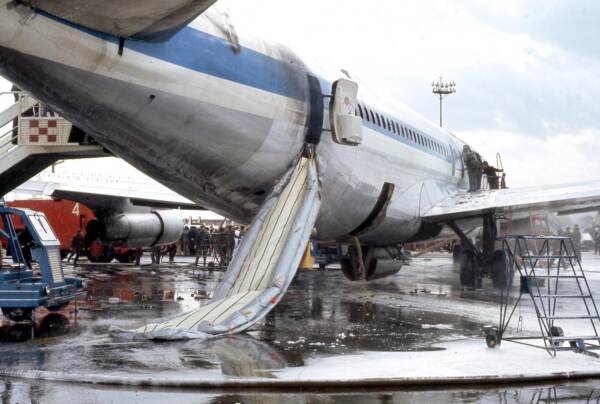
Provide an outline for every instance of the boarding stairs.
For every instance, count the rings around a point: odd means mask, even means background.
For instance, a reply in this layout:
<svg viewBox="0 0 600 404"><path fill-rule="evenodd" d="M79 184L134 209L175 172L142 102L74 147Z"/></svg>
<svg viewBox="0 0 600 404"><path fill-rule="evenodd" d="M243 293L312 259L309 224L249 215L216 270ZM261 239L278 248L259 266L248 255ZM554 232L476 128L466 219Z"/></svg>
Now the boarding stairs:
<svg viewBox="0 0 600 404"><path fill-rule="evenodd" d="M506 270L520 276L519 296L511 311L509 305L510 299L510 286L502 291L500 323L500 328L493 330L487 329L487 345L493 347L504 340L545 348L552 357L560 351L572 351L598 357L591 351L600 350L600 314L587 278L574 244L570 238L559 236L508 236L500 239L507 259ZM524 296L528 296L533 304L541 333L539 336L521 336L509 337L504 335L516 311ZM565 333L574 329L577 331L569 335ZM544 343L537 345L533 344L536 340Z"/></svg>
<svg viewBox="0 0 600 404"><path fill-rule="evenodd" d="M72 124L24 92L18 91L0 92L0 100L4 101L10 97L12 103L8 108L0 112L0 196L6 194L46 168L60 160L78 158L99 157L107 155L101 146L71 141Z"/></svg>
<svg viewBox="0 0 600 404"><path fill-rule="evenodd" d="M312 156L301 156L295 166L282 177L273 191L263 204L258 214L238 247L222 281L215 291L211 300L200 309L179 315L169 319L154 321L135 330L110 329L114 337L165 340L204 338L226 335L244 331L266 316L280 301L295 276L315 223L320 205L316 159Z"/></svg>

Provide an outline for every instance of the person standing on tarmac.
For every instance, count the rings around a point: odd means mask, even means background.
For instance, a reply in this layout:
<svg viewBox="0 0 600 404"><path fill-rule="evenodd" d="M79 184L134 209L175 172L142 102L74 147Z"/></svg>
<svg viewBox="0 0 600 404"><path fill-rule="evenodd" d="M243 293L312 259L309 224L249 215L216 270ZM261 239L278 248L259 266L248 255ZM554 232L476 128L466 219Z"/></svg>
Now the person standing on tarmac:
<svg viewBox="0 0 600 404"><path fill-rule="evenodd" d="M595 250L594 251L594 255L596 255L600 253L600 227L595 227L592 235L594 243L594 246Z"/></svg>
<svg viewBox="0 0 600 404"><path fill-rule="evenodd" d="M209 251L210 241L210 236L208 230L205 226L201 226L196 237L196 256L195 265L197 268L200 257L204 258L203 259L203 267L206 267L207 261L207 256Z"/></svg>
<svg viewBox="0 0 600 404"><path fill-rule="evenodd" d="M182 250L182 254L185 256L189 256L189 243L188 236L189 230L188 226L185 226L181 237Z"/></svg>
<svg viewBox="0 0 600 404"><path fill-rule="evenodd" d="M581 260L581 245L582 235L580 230L579 225L576 224L573 229L572 235L571 238L572 238L573 244L575 251L574 251L579 260Z"/></svg>
<svg viewBox="0 0 600 404"><path fill-rule="evenodd" d="M166 251L169 257L169 262L172 263L174 262L175 255L177 254L177 243L171 243L173 244L168 245L166 249Z"/></svg>
<svg viewBox="0 0 600 404"><path fill-rule="evenodd" d="M189 252L190 256L195 256L196 254L196 239L198 235L198 229L194 226L192 226L189 231L187 235Z"/></svg>
<svg viewBox="0 0 600 404"><path fill-rule="evenodd" d="M82 234L81 230L77 230L76 234L73 237L71 241L71 246L70 244L71 249L70 253L67 259L67 263L70 262L71 258L74 256L73 264L75 267L84 247L84 238Z"/></svg>
<svg viewBox="0 0 600 404"><path fill-rule="evenodd" d="M227 263L228 265L231 261L236 246L236 242L235 231L232 225L228 225L226 233L227 253Z"/></svg>
<svg viewBox="0 0 600 404"><path fill-rule="evenodd" d="M161 261L163 250L161 246L153 246L151 250L151 256L152 264L154 264L159 265Z"/></svg>

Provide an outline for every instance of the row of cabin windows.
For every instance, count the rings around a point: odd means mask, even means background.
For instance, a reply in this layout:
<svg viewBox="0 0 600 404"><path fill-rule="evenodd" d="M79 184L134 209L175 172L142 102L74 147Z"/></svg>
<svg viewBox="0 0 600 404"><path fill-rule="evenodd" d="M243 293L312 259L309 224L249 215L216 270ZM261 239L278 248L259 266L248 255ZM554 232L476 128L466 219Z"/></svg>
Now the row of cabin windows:
<svg viewBox="0 0 600 404"><path fill-rule="evenodd" d="M358 104L355 114L365 120L371 123L398 135L415 143L428 148L446 157L449 157L449 151L446 146L439 143L424 136L420 133L404 126L393 120L388 119L388 118L365 106Z"/></svg>

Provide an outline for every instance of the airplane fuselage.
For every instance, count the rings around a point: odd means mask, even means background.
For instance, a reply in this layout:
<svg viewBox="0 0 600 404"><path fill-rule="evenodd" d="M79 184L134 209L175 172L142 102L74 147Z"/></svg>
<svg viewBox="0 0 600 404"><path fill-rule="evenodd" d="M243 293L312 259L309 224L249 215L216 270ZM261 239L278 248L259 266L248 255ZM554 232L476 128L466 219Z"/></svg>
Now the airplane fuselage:
<svg viewBox="0 0 600 404"><path fill-rule="evenodd" d="M210 10L165 42L126 41L120 55L118 38L91 31L5 0L0 0L0 74L28 91L91 135L113 153L180 194L219 213L241 222L249 222L274 184L302 153L311 109L308 76L319 77L322 93L329 94L335 77L316 72L289 49L243 35L231 35L232 26L223 26L218 12ZM323 201L317 225L317 239L338 240L358 232L365 243L385 245L431 235L419 219L432 205L468 187L462 159L463 142L402 106L390 104L359 90L360 107L357 113L363 117L363 141L358 147L336 144L325 130L317 147ZM393 194L385 206L386 214L369 224L386 183L393 185Z"/></svg>

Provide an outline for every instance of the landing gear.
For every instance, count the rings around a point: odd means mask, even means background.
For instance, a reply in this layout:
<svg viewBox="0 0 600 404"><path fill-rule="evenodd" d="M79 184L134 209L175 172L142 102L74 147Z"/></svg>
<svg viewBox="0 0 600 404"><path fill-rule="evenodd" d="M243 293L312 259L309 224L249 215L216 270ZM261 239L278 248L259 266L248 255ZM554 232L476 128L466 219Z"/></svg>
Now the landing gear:
<svg viewBox="0 0 600 404"><path fill-rule="evenodd" d="M2 310L2 314L11 320L15 322L19 322L30 321L32 318L32 309L28 308L8 308L4 307Z"/></svg>
<svg viewBox="0 0 600 404"><path fill-rule="evenodd" d="M462 251L460 258L460 284L464 287L473 288L477 286L481 283L481 279L478 262L477 261L477 256L475 252L468 249Z"/></svg>
<svg viewBox="0 0 600 404"><path fill-rule="evenodd" d="M493 286L496 288L503 289L507 288L512 285L514 277L514 269L508 268L507 261L506 253L502 250L496 250L493 254L493 258L491 268L491 275Z"/></svg>
<svg viewBox="0 0 600 404"><path fill-rule="evenodd" d="M461 259L463 248L461 244L454 244L454 246L452 248L452 253L454 262L459 262Z"/></svg>
<svg viewBox="0 0 600 404"><path fill-rule="evenodd" d="M362 246L356 242L349 246L347 255L341 257L340 262L342 271L347 279L354 282L361 281L369 281L386 277L398 273L402 267L403 257L401 250L394 247L386 248L382 248L371 246Z"/></svg>
<svg viewBox="0 0 600 404"><path fill-rule="evenodd" d="M459 255L460 275L460 280L461 286L470 288L482 286L482 279L486 276L491 277L493 286L497 288L506 288L510 286L514 277L514 271L510 271L507 266L507 261L505 253L500 250L496 250L496 245L497 227L496 216L494 212L489 212L483 216L483 221L481 243L481 248L476 247L473 243L455 223L451 221L446 224L459 236L462 242L460 249L456 249L452 252Z"/></svg>
<svg viewBox="0 0 600 404"><path fill-rule="evenodd" d="M378 259L372 256L372 248L366 247L361 247L360 252L356 245L351 245L348 249L348 255L341 258L341 268L346 278L354 282L355 281L368 280L372 274L376 271Z"/></svg>

